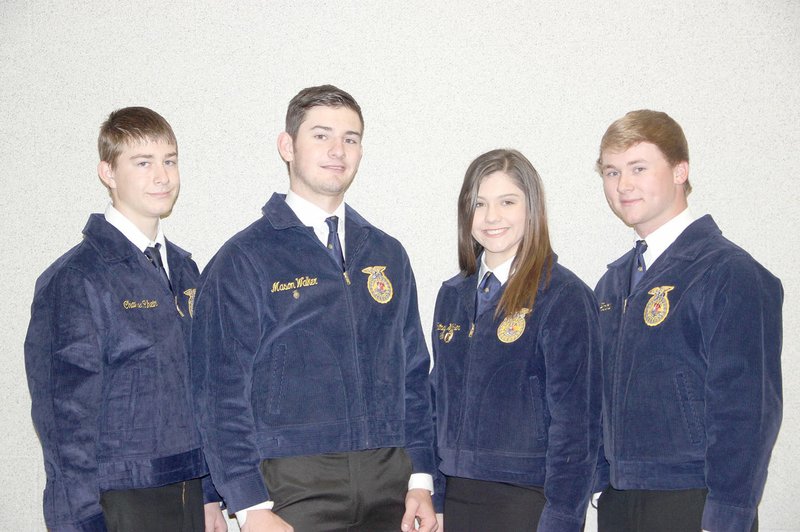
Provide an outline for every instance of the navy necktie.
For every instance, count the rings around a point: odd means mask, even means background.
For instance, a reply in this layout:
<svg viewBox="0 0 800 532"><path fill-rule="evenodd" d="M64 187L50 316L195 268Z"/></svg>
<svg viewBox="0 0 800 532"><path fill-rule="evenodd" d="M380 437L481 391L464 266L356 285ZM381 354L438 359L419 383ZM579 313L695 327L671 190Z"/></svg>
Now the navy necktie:
<svg viewBox="0 0 800 532"><path fill-rule="evenodd" d="M161 279L165 282L167 287L172 291L171 283L162 262L160 251L161 245L157 242L154 247L147 247L144 252L145 255L153 265L159 272Z"/></svg>
<svg viewBox="0 0 800 532"><path fill-rule="evenodd" d="M496 296L501 286L499 280L494 276L492 272L487 272L479 284L476 299L476 317L483 313L486 309L490 307Z"/></svg>
<svg viewBox="0 0 800 532"><path fill-rule="evenodd" d="M647 249L647 243L643 240L637 240L635 248L635 252L631 269L630 286L629 295L642 278L646 270L646 267L643 255Z"/></svg>
<svg viewBox="0 0 800 532"><path fill-rule="evenodd" d="M329 252L338 263L343 271L345 270L345 266L342 247L338 234L338 216L331 216L325 220L329 228L329 233L327 247Z"/></svg>

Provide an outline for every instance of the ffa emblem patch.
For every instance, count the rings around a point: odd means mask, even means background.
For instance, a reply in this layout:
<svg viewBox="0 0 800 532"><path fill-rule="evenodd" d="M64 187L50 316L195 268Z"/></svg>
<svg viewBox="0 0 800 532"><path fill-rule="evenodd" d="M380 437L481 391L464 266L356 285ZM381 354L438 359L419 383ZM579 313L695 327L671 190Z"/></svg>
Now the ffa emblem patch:
<svg viewBox="0 0 800 532"><path fill-rule="evenodd" d="M500 341L504 343L512 343L521 337L525 329L526 323L525 316L532 311L529 309L524 308L519 311L505 318L498 327L497 332L497 336Z"/></svg>
<svg viewBox="0 0 800 532"><path fill-rule="evenodd" d="M437 323L436 328L439 333L439 339L445 343L449 343L453 338L455 332L461 330L460 325L451 323L446 326L440 323Z"/></svg>
<svg viewBox="0 0 800 532"><path fill-rule="evenodd" d="M384 273L386 266L373 266L362 269L362 272L368 275L367 282L367 287L370 294L376 302L383 304L389 303L393 296L393 288L391 283Z"/></svg>
<svg viewBox="0 0 800 532"><path fill-rule="evenodd" d="M194 317L194 309L193 309L196 292L196 288L189 288L182 293L188 297L188 308L191 319Z"/></svg>
<svg viewBox="0 0 800 532"><path fill-rule="evenodd" d="M652 296L644 308L644 320L645 324L652 327L661 324L666 318L669 312L670 304L668 297L668 292L674 289L674 286L661 286L653 288L647 292Z"/></svg>

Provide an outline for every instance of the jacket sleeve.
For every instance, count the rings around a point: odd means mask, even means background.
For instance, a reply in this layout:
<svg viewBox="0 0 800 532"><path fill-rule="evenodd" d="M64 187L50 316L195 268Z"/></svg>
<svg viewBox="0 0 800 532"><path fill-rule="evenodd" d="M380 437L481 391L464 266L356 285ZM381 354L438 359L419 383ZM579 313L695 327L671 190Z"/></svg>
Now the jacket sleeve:
<svg viewBox="0 0 800 532"><path fill-rule="evenodd" d="M717 266L703 281L709 287L700 315L707 370L705 390L706 458L705 473L708 492L702 520L702 528L713 532L746 532L750 530L765 483L769 461L782 419L782 392L780 358L782 339L782 309L783 293L780 281L747 256L738 256Z"/></svg>
<svg viewBox="0 0 800 532"><path fill-rule="evenodd" d="M256 271L246 257L235 248L225 246L209 264L201 277L201 286L195 302L195 315L192 332L191 371L200 431L203 440L205 456L215 485L231 513L268 500L269 496L259 471L260 458L255 435L255 422L250 399L254 361L259 344L262 312Z"/></svg>
<svg viewBox="0 0 800 532"><path fill-rule="evenodd" d="M438 451L438 423L436 405L436 392L437 374L440 370L438 359L438 333L435 326L437 318L440 314L440 306L443 296L443 289L440 289L435 306L434 317L431 340L433 359L433 367L430 376L432 419L433 419L434 439L433 438L435 455L434 488L433 500L434 508L437 513L443 513L443 509L445 497L446 481L444 474L440 471L438 466L441 461Z"/></svg>
<svg viewBox="0 0 800 532"><path fill-rule="evenodd" d="M34 297L31 318L25 344L25 362L32 402L32 418L43 448L47 482L44 494L44 513L48 528L55 532L88 532L105 531L105 524L99 500L98 469L96 450L99 433L98 419L102 405L103 356L102 348L105 326L99 311L99 300L91 283L77 270L66 268L58 271L48 280L41 278Z"/></svg>
<svg viewBox="0 0 800 532"><path fill-rule="evenodd" d="M598 306L589 288L576 283L569 283L561 288L544 320L539 344L544 353L546 377L546 399L550 417L544 490L547 501L538 526L538 532L561 532L582 530L595 472L600 434L601 386L601 344L599 330Z"/></svg>
<svg viewBox="0 0 800 532"><path fill-rule="evenodd" d="M429 373L431 365L431 358L425 342L418 307L416 283L407 257L403 251L409 289L403 328L403 340L406 360L405 397L405 448L412 462L413 473L424 473L433 475L435 470L434 459L434 427L432 415Z"/></svg>

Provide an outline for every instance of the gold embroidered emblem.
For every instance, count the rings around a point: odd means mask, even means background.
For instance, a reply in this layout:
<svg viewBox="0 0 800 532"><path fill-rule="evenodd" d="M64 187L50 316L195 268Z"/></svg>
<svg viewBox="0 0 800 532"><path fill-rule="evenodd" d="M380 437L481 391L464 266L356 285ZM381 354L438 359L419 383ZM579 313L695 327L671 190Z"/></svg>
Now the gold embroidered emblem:
<svg viewBox="0 0 800 532"><path fill-rule="evenodd" d="M530 309L524 308L519 311L505 318L498 327L497 332L497 336L500 341L504 343L512 343L521 337L524 332L526 324L526 315L530 313Z"/></svg>
<svg viewBox="0 0 800 532"><path fill-rule="evenodd" d="M194 316L194 303L196 292L196 288L189 288L182 293L188 297L188 308L190 317L193 318Z"/></svg>
<svg viewBox="0 0 800 532"><path fill-rule="evenodd" d="M670 304L668 297L668 292L674 289L674 286L661 286L653 288L647 292L652 296L644 308L644 321L646 325L653 327L662 323L666 318L669 312Z"/></svg>
<svg viewBox="0 0 800 532"><path fill-rule="evenodd" d="M457 324L451 323L446 326L440 323L437 323L436 328L439 333L439 339L445 342L445 343L449 343L453 338L455 332L461 330L461 326Z"/></svg>
<svg viewBox="0 0 800 532"><path fill-rule="evenodd" d="M611 310L612 306L610 303L606 302L601 302L599 308L599 312L603 312Z"/></svg>
<svg viewBox="0 0 800 532"><path fill-rule="evenodd" d="M393 297L393 288L391 283L384 273L386 266L372 266L362 269L362 272L368 275L367 282L367 287L369 292L373 299L379 303L384 304L388 303Z"/></svg>

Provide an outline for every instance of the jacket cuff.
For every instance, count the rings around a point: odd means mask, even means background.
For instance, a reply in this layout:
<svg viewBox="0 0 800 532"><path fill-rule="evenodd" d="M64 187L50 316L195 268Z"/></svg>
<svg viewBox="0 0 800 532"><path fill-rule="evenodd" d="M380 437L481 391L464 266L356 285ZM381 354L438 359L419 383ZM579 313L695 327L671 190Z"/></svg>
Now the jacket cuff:
<svg viewBox="0 0 800 532"><path fill-rule="evenodd" d="M409 448L405 448L406 451L412 463L412 473L426 473L430 475L434 475L436 468L434 464L434 453L432 448L423 447L425 448L417 448L413 449Z"/></svg>
<svg viewBox="0 0 800 532"><path fill-rule="evenodd" d="M260 503L270 500L269 494L260 473L257 469L255 472L232 479L228 482L222 484L218 484L217 487L223 498L228 510L232 514Z"/></svg>
<svg viewBox="0 0 800 532"><path fill-rule="evenodd" d="M550 507L546 506L539 520L539 525L536 529L537 532L582 532L583 528L583 521L576 521L574 517L556 512Z"/></svg>
<svg viewBox="0 0 800 532"><path fill-rule="evenodd" d="M552 508L545 506L538 523L537 532L583 532L584 521L576 521L573 517L557 513Z"/></svg>
<svg viewBox="0 0 800 532"><path fill-rule="evenodd" d="M215 502L221 502L222 498L219 494L215 488L209 474L201 478L204 500L204 504Z"/></svg>
<svg viewBox="0 0 800 532"><path fill-rule="evenodd" d="M705 504L702 520L702 529L712 532L750 532L754 520L756 515L756 508L744 508L728 505L714 501L708 498Z"/></svg>

